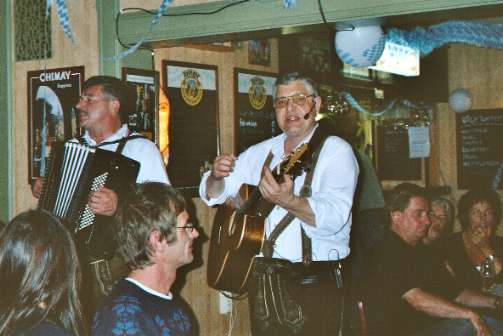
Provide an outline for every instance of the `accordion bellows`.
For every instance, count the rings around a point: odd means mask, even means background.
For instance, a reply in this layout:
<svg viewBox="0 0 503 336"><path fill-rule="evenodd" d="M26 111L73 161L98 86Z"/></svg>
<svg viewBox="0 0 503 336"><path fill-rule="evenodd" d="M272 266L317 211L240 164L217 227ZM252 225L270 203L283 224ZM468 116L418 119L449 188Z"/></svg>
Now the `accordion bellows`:
<svg viewBox="0 0 503 336"><path fill-rule="evenodd" d="M119 196L126 195L129 188L135 184L140 165L139 163L118 153L91 147L72 141L64 143L58 143L53 146L46 170L45 178L38 207L49 211L61 219L70 231L74 233L77 243L86 249L88 254L103 257L110 252L110 238L112 222L112 217L95 215L88 206L88 200L90 193L104 187L114 190Z"/></svg>

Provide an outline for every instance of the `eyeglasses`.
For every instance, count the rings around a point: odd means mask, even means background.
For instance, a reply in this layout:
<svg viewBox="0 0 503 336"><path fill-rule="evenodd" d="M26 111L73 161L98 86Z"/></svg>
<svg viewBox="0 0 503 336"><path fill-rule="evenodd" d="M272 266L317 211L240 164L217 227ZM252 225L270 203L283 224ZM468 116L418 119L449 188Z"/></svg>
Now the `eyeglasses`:
<svg viewBox="0 0 503 336"><path fill-rule="evenodd" d="M287 107L289 101L290 101L296 106L301 107L305 105L307 101L308 98L310 97L314 98L316 96L313 94L309 95L299 94L297 95L288 96L282 97L277 97L274 102L274 107L278 109L284 108Z"/></svg>
<svg viewBox="0 0 503 336"><path fill-rule="evenodd" d="M108 101L109 99L109 98L104 96L102 97L92 95L84 94L79 97L79 102L83 102L87 104L92 104L96 103L100 101Z"/></svg>
<svg viewBox="0 0 503 336"><path fill-rule="evenodd" d="M192 233L196 228L193 223L188 223L184 226L177 226L178 229L185 229L188 233Z"/></svg>

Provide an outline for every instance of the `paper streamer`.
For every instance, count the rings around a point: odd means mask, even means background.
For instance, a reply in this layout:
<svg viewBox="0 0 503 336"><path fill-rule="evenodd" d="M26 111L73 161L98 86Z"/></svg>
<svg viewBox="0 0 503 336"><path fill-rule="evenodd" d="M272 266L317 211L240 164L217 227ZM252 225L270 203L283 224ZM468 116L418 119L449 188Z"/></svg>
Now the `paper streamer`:
<svg viewBox="0 0 503 336"><path fill-rule="evenodd" d="M136 51L143 43L152 31L154 27L158 22L166 10L167 7L171 4L172 0L162 0L160 6L151 22L149 27L146 33L132 46L128 49L122 52L118 55L110 57L103 57L102 59L106 61L114 61L125 57Z"/></svg>
<svg viewBox="0 0 503 336"><path fill-rule="evenodd" d="M360 113L367 114L373 117L378 117L393 109L397 103L407 107L414 109L420 110L424 110L424 107L419 107L410 101L403 99L398 100L396 99L390 102L387 107L380 111L376 112L370 112L366 110L362 107L350 93L346 92L339 92L338 95L346 100L356 111Z"/></svg>
<svg viewBox="0 0 503 336"><path fill-rule="evenodd" d="M66 37L70 39L74 43L74 36L71 27L67 8L65 0L56 0L56 10L59 18L59 22L62 29ZM46 0L46 16L48 16L50 12L50 9L53 4L53 0Z"/></svg>
<svg viewBox="0 0 503 336"><path fill-rule="evenodd" d="M485 22L459 21L448 21L431 26L428 28L417 27L411 31L406 31L393 28L387 31L387 41L401 45L404 45L413 48L419 49L422 57L428 55L435 49L449 43L461 43L473 45L480 47L503 49L503 24L493 24Z"/></svg>
<svg viewBox="0 0 503 336"><path fill-rule="evenodd" d="M283 4L285 8L290 9L295 7L296 5L296 0L283 0Z"/></svg>

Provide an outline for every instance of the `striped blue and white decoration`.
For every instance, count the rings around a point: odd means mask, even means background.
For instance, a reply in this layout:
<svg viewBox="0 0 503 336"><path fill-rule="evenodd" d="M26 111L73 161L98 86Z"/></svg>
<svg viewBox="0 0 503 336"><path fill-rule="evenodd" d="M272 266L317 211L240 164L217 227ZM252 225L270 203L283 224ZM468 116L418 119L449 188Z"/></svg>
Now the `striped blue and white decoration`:
<svg viewBox="0 0 503 336"><path fill-rule="evenodd" d="M484 22L468 21L447 21L427 28L417 27L411 31L406 31L393 28L387 31L387 41L406 46L420 50L421 56L425 56L431 53L435 49L449 43L462 43L481 47L503 49L503 24L496 24Z"/></svg>
<svg viewBox="0 0 503 336"><path fill-rule="evenodd" d="M67 8L65 0L56 0L56 10L59 18L59 22L62 29L66 37L73 41L74 41L74 36L71 27ZM53 4L53 0L46 0L46 16L48 16L50 12L50 9Z"/></svg>

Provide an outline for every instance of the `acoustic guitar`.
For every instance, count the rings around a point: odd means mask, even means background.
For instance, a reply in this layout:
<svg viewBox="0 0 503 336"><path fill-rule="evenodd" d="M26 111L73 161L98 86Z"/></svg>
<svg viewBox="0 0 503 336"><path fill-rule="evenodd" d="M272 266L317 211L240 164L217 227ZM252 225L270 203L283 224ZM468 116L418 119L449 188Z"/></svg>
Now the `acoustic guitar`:
<svg viewBox="0 0 503 336"><path fill-rule="evenodd" d="M207 274L207 280L209 285L214 288L239 294L244 292L254 258L261 250L264 239L264 228L265 220L275 205L263 199L258 188L250 185L243 185L236 199L232 202L228 202L219 207L215 216L210 239ZM285 174L292 175L294 178L302 173L307 152L308 144L304 144L282 161L272 172L277 181Z"/></svg>

